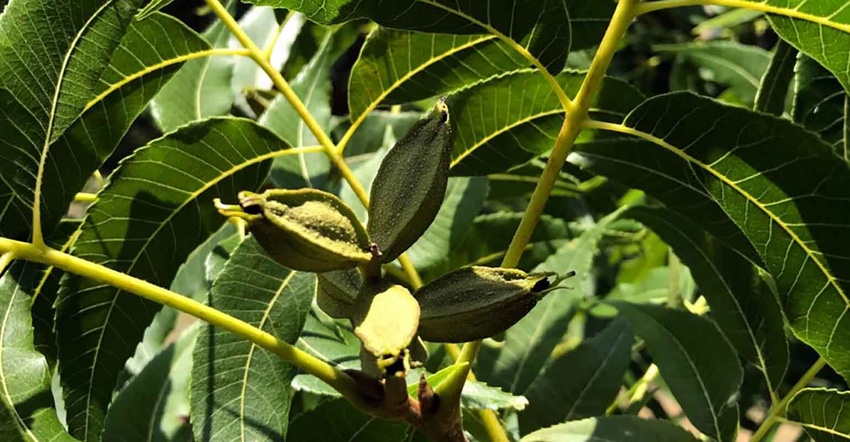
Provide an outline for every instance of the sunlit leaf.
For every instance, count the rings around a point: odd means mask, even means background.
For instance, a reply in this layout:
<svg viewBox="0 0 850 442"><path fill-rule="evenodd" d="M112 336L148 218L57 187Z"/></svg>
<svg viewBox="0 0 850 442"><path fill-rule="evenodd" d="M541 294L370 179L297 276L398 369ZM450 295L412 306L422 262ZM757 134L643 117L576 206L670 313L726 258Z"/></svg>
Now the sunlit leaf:
<svg viewBox="0 0 850 442"><path fill-rule="evenodd" d="M348 97L351 119L357 120L379 105L402 104L444 94L497 74L527 66L528 62L518 53L493 35L474 35L464 36L411 32L379 27L370 34L352 71Z"/></svg>
<svg viewBox="0 0 850 442"><path fill-rule="evenodd" d="M62 1L18 1L6 6L0 18L0 57L4 66L4 75L0 76L0 130L4 135L1 142L0 181L0 234L7 237L24 239L30 235L30 222L40 161L44 155L47 159L42 185L51 191L42 193L42 224L48 233L55 227L73 197L93 170L112 148L104 143L73 143L74 134L65 134L85 109L88 101L97 95L101 88L98 80L106 69L123 36L127 31L140 0L66 0ZM77 167L60 167L70 161ZM90 135L96 137L103 136L99 132Z"/></svg>
<svg viewBox="0 0 850 442"><path fill-rule="evenodd" d="M642 139L577 146L580 152L574 159L589 168L645 190L691 219L738 251L750 255L741 238L750 241L775 280L784 311L796 335L814 348L844 377L850 376L850 337L848 287L850 264L846 252L850 247L850 236L843 233L849 226L847 215L850 211L850 169L820 138L785 120L732 107L688 94L671 94L650 99L630 114L625 123L626 131Z"/></svg>
<svg viewBox="0 0 850 442"><path fill-rule="evenodd" d="M163 132L170 132L183 125L209 117L229 114L234 98L231 86L234 66L233 56L211 55L187 62L162 89L150 103L151 116ZM212 48L226 48L230 34L223 22L217 21L204 32L204 37ZM140 14L160 3L171 0L154 0Z"/></svg>
<svg viewBox="0 0 850 442"><path fill-rule="evenodd" d="M36 264L21 261L13 263L0 278L0 305L2 321L0 325L0 389L2 395L0 402L0 435L9 440L34 441L73 441L60 422L56 412L51 387L52 369L46 358L34 348L30 298L36 290L43 271Z"/></svg>
<svg viewBox="0 0 850 442"><path fill-rule="evenodd" d="M850 11L845 0L820 0L816 2L810 2L806 0L770 0L764 1L746 0L757 4L757 9L767 13L774 30L783 38L803 53L817 60L834 74L847 90L850 90L850 73L847 69L847 58L850 52Z"/></svg>
<svg viewBox="0 0 850 442"><path fill-rule="evenodd" d="M605 417L592 418L561 424L534 432L523 437L520 442L627 442L635 440L661 442L695 442L699 440L680 427L669 421L649 419L650 420L629 416L611 416Z"/></svg>
<svg viewBox="0 0 850 442"><path fill-rule="evenodd" d="M689 419L700 431L719 440L733 440L738 428L738 405L727 405L728 401L738 389L742 381L743 373L735 351L716 325L708 319L683 311L669 309L659 306L630 304L625 302L611 302L629 320L636 335L643 339L662 376Z"/></svg>
<svg viewBox="0 0 850 442"><path fill-rule="evenodd" d="M634 338L628 323L625 319L617 319L601 332L589 339L585 340L576 348L550 361L524 394L530 401L529 407L519 415L520 427L523 433L527 433L562 422L594 416L603 415L619 391L625 373L631 358L631 350Z"/></svg>
<svg viewBox="0 0 850 442"><path fill-rule="evenodd" d="M808 388L802 390L795 394L787 406L789 419L798 423L803 427L808 435L816 442L843 440L850 439L850 413L843 410L850 398L850 392L825 389Z"/></svg>
<svg viewBox="0 0 850 442"><path fill-rule="evenodd" d="M267 177L268 163L261 160L272 152L287 148L285 144L268 131L247 120L225 118L208 120L185 127L140 149L113 174L107 187L100 192L98 201L92 206L73 251L75 255L160 285L168 285L181 264L193 250L221 225L223 220L212 204L213 197L235 202L238 190L257 190ZM100 432L104 412L117 376L160 306L100 282L73 276L64 281L57 307L57 328L61 377L64 383L69 426L73 433L95 438Z"/></svg>
<svg viewBox="0 0 850 442"><path fill-rule="evenodd" d="M357 29L353 26L344 25L325 35L316 54L292 82L292 88L322 130L327 133L331 131L331 80L330 73L332 65L357 37ZM301 155L276 158L272 171L272 178L277 186L290 188L305 187L323 188L330 171L330 161L326 155ZM320 143L297 111L283 95L278 95L260 118L259 123L270 129L292 146L296 147L317 145Z"/></svg>
<svg viewBox="0 0 850 442"><path fill-rule="evenodd" d="M192 428L197 440L260 440L276 441L284 439L287 432L291 397L287 389L298 369L279 357L236 335L206 324L201 329L194 351L192 378ZM253 237L248 237L236 249L214 283L207 303L215 308L274 335L281 341L294 344L301 332L315 292L316 279L313 274L293 271L286 269L266 254Z"/></svg>
<svg viewBox="0 0 850 442"><path fill-rule="evenodd" d="M447 101L451 114L451 123L454 134L452 153L452 175L482 175L506 171L550 150L564 121L564 111L557 97L547 82L536 71L520 70L480 83L451 95ZM630 86L618 80L608 79L590 109L595 118L608 121L619 121L644 99L642 95ZM569 96L573 96L578 90L585 74L576 72L564 72L555 77Z"/></svg>

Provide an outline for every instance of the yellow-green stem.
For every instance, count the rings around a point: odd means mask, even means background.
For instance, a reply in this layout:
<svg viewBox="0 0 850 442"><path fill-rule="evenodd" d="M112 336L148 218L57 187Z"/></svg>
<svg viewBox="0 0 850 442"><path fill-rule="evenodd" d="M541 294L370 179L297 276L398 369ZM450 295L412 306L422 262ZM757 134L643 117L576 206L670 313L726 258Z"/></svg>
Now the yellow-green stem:
<svg viewBox="0 0 850 442"><path fill-rule="evenodd" d="M352 378L337 368L287 343L280 341L272 335L245 322L199 302L148 282L100 265L48 247L41 247L31 244L0 237L0 253L29 261L40 263L104 283L191 315L243 338L278 355L283 359L327 383L355 403L361 403L357 387Z"/></svg>
<svg viewBox="0 0 850 442"><path fill-rule="evenodd" d="M714 5L735 8L747 9L764 13L781 15L790 18L811 22L819 25L833 28L843 32L850 33L850 24L842 23L831 19L832 16L820 16L802 11L797 7L793 8L787 7L776 6L765 1L759 2L748 0L661 0L657 1L645 2L636 6L634 10L635 15L639 15L655 11L666 9L689 6L706 5Z"/></svg>
<svg viewBox="0 0 850 442"><path fill-rule="evenodd" d="M94 202L97 198L97 194L82 192L80 192L75 195L74 200L76 202L87 203Z"/></svg>
<svg viewBox="0 0 850 442"><path fill-rule="evenodd" d="M779 402L772 404L767 416L750 439L750 442L760 442L770 431L779 418L783 417L788 403L796 393L807 386L808 384L827 363L823 358L819 358L803 375L793 387L782 398Z"/></svg>
<svg viewBox="0 0 850 442"><path fill-rule="evenodd" d="M636 0L620 0L584 80L573 102L572 111L567 114L548 161L528 204L520 223L502 262L502 267L515 267L518 263L523 251L528 243L560 172L587 115L593 99L599 88L621 38L627 30L635 15ZM480 347L481 341L466 343L461 351L458 361L472 363Z"/></svg>

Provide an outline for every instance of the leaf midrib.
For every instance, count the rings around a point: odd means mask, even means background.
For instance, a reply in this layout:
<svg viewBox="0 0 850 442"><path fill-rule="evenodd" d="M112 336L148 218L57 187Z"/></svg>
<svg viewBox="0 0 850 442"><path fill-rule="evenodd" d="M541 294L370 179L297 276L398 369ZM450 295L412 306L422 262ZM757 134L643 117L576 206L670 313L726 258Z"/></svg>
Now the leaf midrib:
<svg viewBox="0 0 850 442"><path fill-rule="evenodd" d="M740 188L737 184L706 164L687 154L666 141L651 134L620 124L607 124L595 121L594 125L604 129L632 135L653 143L675 154L684 160L697 166L708 172L744 197L769 217L773 222L777 223L806 254L809 258L813 260L826 278L828 282L842 298L847 306L850 307L850 300L847 295L817 256L787 224L779 218L752 195Z"/></svg>
<svg viewBox="0 0 850 442"><path fill-rule="evenodd" d="M493 35L485 35L458 46L454 46L450 49L442 53L435 57L429 58L426 63L423 63L399 77L385 89L375 98L371 100L370 104L361 112L353 126L354 127L359 126L358 122L362 123L362 120L384 100L391 93L412 77L428 68L432 65L449 57L450 56L482 43L496 39L497 37Z"/></svg>
<svg viewBox="0 0 850 442"><path fill-rule="evenodd" d="M242 441L246 441L245 414L245 400L248 383L248 377L254 351L257 347L256 343L251 343L248 354L243 375L242 386L240 396L240 410L239 414L240 430L240 436ZM290 280L298 273L295 271L290 271L286 278L282 280L277 291L269 302L257 327L262 330L270 315L271 311L285 288L288 287Z"/></svg>
<svg viewBox="0 0 850 442"><path fill-rule="evenodd" d="M7 408L14 414L17 426L25 431L28 436L32 438L33 441L37 442L40 440L32 432L26 424L26 422L19 413L8 387L8 382L3 364L4 351L6 347L5 343L6 333L6 328L15 298L18 296L18 289L16 287L5 310L2 325L0 325L0 354L0 383L2 383L3 393Z"/></svg>
<svg viewBox="0 0 850 442"><path fill-rule="evenodd" d="M218 178L210 181L196 191L189 194L181 205L175 208L160 224L139 249L139 251L127 267L126 273L130 273L150 243L173 218L178 213L192 201L196 200L198 196L227 177L249 166L274 157L277 155L284 155L296 149L284 149L259 156L235 166L230 169L225 173L221 173ZM91 408L92 390L94 386L95 368L99 359L99 354L106 331L106 327L101 327L99 334L98 341L93 358L94 363L91 368L91 372L86 400L87 405L85 413ZM118 296L114 296L110 302L109 308L103 322L105 324L110 321L112 311L117 302ZM86 431L90 420L86 417ZM115 289L116 295L121 289Z"/></svg>
<svg viewBox="0 0 850 442"><path fill-rule="evenodd" d="M721 277L721 273L715 265L713 260L705 254L702 247L701 247L674 224L669 222L661 217L655 217L655 219L667 225L669 228L674 229L691 244L693 250L696 250L705 260L709 265L713 273L719 276L716 278L720 281L728 295L733 301L749 333L748 334L758 357L764 375L767 380L769 385L773 385L769 376L767 364L761 345L756 339L755 330L750 323L750 319L743 313L744 311L733 292L726 282L725 278Z"/></svg>

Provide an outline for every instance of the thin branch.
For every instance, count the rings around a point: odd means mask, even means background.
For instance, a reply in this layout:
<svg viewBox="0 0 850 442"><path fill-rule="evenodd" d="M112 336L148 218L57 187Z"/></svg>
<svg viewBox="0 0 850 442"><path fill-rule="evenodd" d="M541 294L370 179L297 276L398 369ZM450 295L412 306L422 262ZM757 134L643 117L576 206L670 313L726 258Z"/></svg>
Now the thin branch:
<svg viewBox="0 0 850 442"><path fill-rule="evenodd" d="M802 389L806 387L809 383L826 364L826 362L823 358L819 358L803 375L793 387L782 398L779 402L773 404L770 409L766 418L760 425L750 440L750 442L760 442L770 431L779 418L784 416L788 402L792 399L794 395Z"/></svg>
<svg viewBox="0 0 850 442"><path fill-rule="evenodd" d="M194 300L148 282L100 265L48 247L44 248L31 244L0 237L0 253L11 254L15 257L59 268L65 271L108 284L120 289L160 304L168 306L228 331L272 352L308 373L324 381L352 401L358 404L362 402L357 386L352 378L337 368L287 343L280 341L274 336L241 320Z"/></svg>
<svg viewBox="0 0 850 442"><path fill-rule="evenodd" d="M638 4L636 0L619 0L612 19L582 84L573 102L574 110L567 114L545 168L532 195L526 210L502 262L502 267L515 267L518 263L543 212L545 205L577 136L587 118L593 97L597 93L619 43L635 16L635 8ZM481 340L463 345L458 361L472 363L481 345Z"/></svg>

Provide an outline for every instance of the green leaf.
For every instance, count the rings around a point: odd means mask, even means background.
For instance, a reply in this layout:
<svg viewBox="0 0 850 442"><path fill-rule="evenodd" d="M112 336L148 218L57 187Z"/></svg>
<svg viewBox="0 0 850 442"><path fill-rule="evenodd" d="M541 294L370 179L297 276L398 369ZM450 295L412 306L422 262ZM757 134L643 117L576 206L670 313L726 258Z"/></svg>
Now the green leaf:
<svg viewBox="0 0 850 442"><path fill-rule="evenodd" d="M252 117L254 113L246 101L245 94L251 91L267 91L273 89L273 84L268 76L255 61L247 57L236 57L234 61L232 81L231 86L235 105ZM278 19L274 10L270 8L260 7L252 7L240 17L238 23L252 41L260 48L267 48L278 35L279 26ZM270 62L275 69L281 69L285 61L281 59L279 48L289 43L286 38L280 38L275 45ZM290 29L298 30L303 23L303 16L293 16L289 23L289 28L280 32L281 37ZM243 47L240 43L231 35L227 47Z"/></svg>
<svg viewBox="0 0 850 442"><path fill-rule="evenodd" d="M812 439L817 442L850 439L850 414L844 411L844 406L850 399L850 392L825 389L805 388L794 395L787 407L789 419L801 425Z"/></svg>
<svg viewBox="0 0 850 442"><path fill-rule="evenodd" d="M703 43L689 43L652 46L655 51L674 53L682 59L701 68L706 69L704 78L727 86L747 107L751 107L754 102L760 83L760 79L767 69L771 59L770 54L761 48L727 41L715 41Z"/></svg>
<svg viewBox="0 0 850 442"><path fill-rule="evenodd" d="M408 431L407 425L367 415L356 409L343 398L324 402L314 409L304 413L295 418L290 427L287 439L294 441L338 441L342 440L350 442L398 442L404 439Z"/></svg>
<svg viewBox="0 0 850 442"><path fill-rule="evenodd" d="M332 126L331 113L331 79L329 73L333 64L345 50L349 48L358 35L355 26L343 25L325 35L316 54L292 82L291 87L324 132L330 132ZM275 159L272 170L272 178L277 186L289 188L308 187L323 188L330 172L331 166L329 158L322 154L315 155L302 154ZM269 128L289 144L295 147L319 145L319 142L292 105L283 95L278 95L258 121L264 126Z"/></svg>
<svg viewBox="0 0 850 442"><path fill-rule="evenodd" d="M448 97L447 103L452 115L451 121L454 134L452 156L452 174L457 175L483 175L506 171L550 150L564 121L564 111L557 97L547 82L538 72L531 70L518 70L472 86ZM597 119L619 121L644 99L642 95L630 86L618 80L608 79L604 84L591 109L591 114ZM584 77L584 73L572 72L563 72L555 78L569 96L575 95Z"/></svg>
<svg viewBox="0 0 850 442"><path fill-rule="evenodd" d="M287 432L291 399L288 388L298 369L280 358L233 334L206 324L201 329L193 356L191 396L192 400L193 432L197 440L283 440ZM274 335L281 341L294 344L301 333L314 296L316 280L313 274L292 271L283 267L266 254L253 237L249 237L238 246L214 283L209 295L208 305Z"/></svg>
<svg viewBox="0 0 850 442"><path fill-rule="evenodd" d="M707 435L722 441L734 441L738 426L738 414L737 405L727 405L730 399L739 389L744 374L733 348L715 324L707 319L687 312L669 309L659 306L630 304L625 302L611 302L629 320L636 335L643 339L662 376L693 425Z"/></svg>
<svg viewBox="0 0 850 442"><path fill-rule="evenodd" d="M459 34L463 35L489 33L503 35L515 45L520 46L538 60L549 72L556 73L563 68L569 48L588 47L598 42L604 30L604 25L613 13L614 6L613 2L596 2L592 5L579 1L540 0L530 4L514 0L498 0L460 3L453 0L412 0L389 3L378 0L355 1L351 0L335 0L330 2L322 0L252 0L251 3L297 10L304 13L308 18L323 24L338 23L359 18L368 18L382 25L399 29L424 32ZM571 22L573 15L577 15L576 23Z"/></svg>
<svg viewBox="0 0 850 442"><path fill-rule="evenodd" d="M686 94L671 94L650 99L630 114L625 123L628 132L647 140L613 142L579 147L581 153L573 158L599 173L606 174L646 190L742 253L747 251L738 237L743 233L761 257L775 281L784 311L796 335L814 348L845 378L850 377L850 338L848 288L850 265L846 252L850 247L850 236L844 234L850 209L850 171L844 161L833 154L831 147L812 134L786 120L720 104L715 101Z"/></svg>
<svg viewBox="0 0 850 442"><path fill-rule="evenodd" d="M750 22L762 16L762 12L736 8L730 9L719 14L700 23L692 29L692 34L697 35L705 33L713 34L716 30L733 28L739 25Z"/></svg>
<svg viewBox="0 0 850 442"><path fill-rule="evenodd" d="M147 5L139 11L135 18L138 20L142 20L148 17L154 13L169 5L173 0L150 0Z"/></svg>
<svg viewBox="0 0 850 442"><path fill-rule="evenodd" d="M478 377L509 392L522 395L538 376L549 358L552 351L564 335L568 325L575 312L576 303L583 296L592 296L594 289L591 269L593 259L598 249L598 244L608 226L619 217L622 210L618 210L601 219L597 224L563 246L544 262L535 268L535 273L548 271L562 273L575 270L577 276L561 284L572 288L555 291L549 294L521 320L505 332L504 343L495 348L484 344L475 363L475 372Z"/></svg>
<svg viewBox="0 0 850 442"><path fill-rule="evenodd" d="M342 369L360 369L360 342L354 333L347 328L322 322L318 316L321 312L316 309L308 316L302 332L297 342L297 347L317 357ZM299 374L292 382L294 388L328 396L335 396L339 393L323 382L310 375Z"/></svg>
<svg viewBox="0 0 850 442"><path fill-rule="evenodd" d="M45 356L50 366L55 368L55 364L58 350L54 325L55 311L54 306L58 293L61 279L65 272L55 267L42 267L37 284L31 293L33 327L35 348ZM68 251L76 239L78 230L82 224L81 220L64 219L59 225L55 233L47 238L47 244L51 247L64 252Z"/></svg>
<svg viewBox="0 0 850 442"><path fill-rule="evenodd" d="M610 416L585 419L580 421L565 423L531 433L522 438L520 442L626 442L635 440L661 442L695 442L699 440L680 427L669 421L652 419L643 419L631 416Z"/></svg>
<svg viewBox="0 0 850 442"><path fill-rule="evenodd" d="M754 108L759 111L781 116L786 108L789 100L789 85L794 77L794 68L798 54L797 50L783 40L779 40L774 49L770 63L761 80L755 100Z"/></svg>
<svg viewBox="0 0 850 442"><path fill-rule="evenodd" d="M847 58L850 52L850 18L845 0L821 0L811 3L805 0L770 0L764 1L746 0L755 4L753 8L767 13L773 28L778 34L801 52L815 59L834 74L844 86L846 90L850 90L850 73L847 69Z"/></svg>
<svg viewBox="0 0 850 442"><path fill-rule="evenodd" d="M461 395L461 403L464 409L483 409L500 410L504 409L523 410L528 406L529 402L525 397L512 394L497 387L491 386L479 381L465 381Z"/></svg>
<svg viewBox="0 0 850 442"><path fill-rule="evenodd" d="M189 412L189 386L192 369L192 354L199 328L194 326L182 333L178 340L168 346L154 357L144 368L120 393L113 402L106 415L104 427L103 440L141 441L192 441L191 432L188 420Z"/></svg>
<svg viewBox="0 0 850 442"><path fill-rule="evenodd" d="M639 207L630 210L623 216L635 218L648 226L672 246L676 253L691 270L702 294L706 297L711 308L711 315L744 359L752 363L764 373L769 387L775 392L780 389L790 358L782 313L774 293L766 288L753 265L744 258L715 240L702 229L680 214L666 209Z"/></svg>
<svg viewBox="0 0 850 442"><path fill-rule="evenodd" d="M488 192L488 179L481 177L471 178L450 178L448 184L444 200L435 219L425 232L407 251L409 258L419 270L435 266L448 256L450 252L464 237L483 206Z"/></svg>
<svg viewBox="0 0 850 442"><path fill-rule="evenodd" d="M0 385L2 394L0 404L0 435L4 440L39 441L75 441L64 429L57 415L51 387L52 369L48 361L34 346L30 303L44 270L32 263L22 261L13 263L0 278L0 304L2 319L0 326Z"/></svg>
<svg viewBox="0 0 850 442"><path fill-rule="evenodd" d="M363 155L375 152L383 146L386 131L390 128L397 139L404 135L422 116L419 112L397 112L376 110L368 114L354 132L344 152L345 157L353 160ZM345 118L334 130L335 139L340 139L351 126L351 122Z"/></svg>
<svg viewBox="0 0 850 442"><path fill-rule="evenodd" d="M42 225L46 236L50 233L66 210L74 195L112 150L149 101L179 67L179 63L174 63L177 57L203 49L204 41L187 27L175 19L161 14L156 14L143 21L132 21L122 38L109 31L90 30L99 36L89 42L110 49L112 42L99 42L101 36L120 41L107 67L91 92L67 91L76 98L79 93L86 101L80 110L71 110L68 105L56 105L55 114L74 112L74 123L55 121L44 169L42 188L51 190L42 193ZM0 88L0 102L19 128L26 128L25 132L7 131L10 143L19 147L0 167L12 167L7 171L3 169L3 175L16 183L11 195L17 193L17 199L3 202L5 216L20 217L24 222L20 224L11 219L1 225L26 230L2 231L2 235L21 236L29 229L29 213L40 155L45 152L43 139L49 135L40 128L47 127L47 123L38 120L22 121L37 114L19 108L18 98L8 95ZM90 55L80 46L73 52L85 60L78 63L94 66L100 55ZM103 25L111 28L117 25L110 18L115 10L124 10L110 1ZM73 75L66 75L64 84L82 82ZM60 133L57 129L67 124L71 126ZM79 67L69 66L68 69L86 71ZM59 97L61 102L65 96L64 91Z"/></svg>
<svg viewBox="0 0 850 442"><path fill-rule="evenodd" d="M210 117L226 115L230 112L234 97L231 86L235 57L217 55L205 57L187 62L162 89L150 103L151 116L163 132L171 132L183 125ZM226 48L230 34L223 22L217 21L203 33L212 48ZM154 0L138 15L143 16L150 9L163 7L164 3L172 0Z"/></svg>
<svg viewBox="0 0 850 442"><path fill-rule="evenodd" d="M835 152L847 158L847 153L849 140L845 138L845 132L848 119L845 106L850 100L850 96L835 77L814 60L805 56L799 56L796 68L796 80L794 102L792 113L793 120L811 131L819 134L823 140L833 145Z"/></svg>
<svg viewBox="0 0 850 442"><path fill-rule="evenodd" d="M0 132L5 134L1 143L3 159L0 163L0 235L24 240L29 236L33 201L36 197L36 186L41 158L46 157L42 186L50 191L41 193L43 229L47 235L55 228L74 195L112 146L84 142L79 145L68 142L73 134L63 136L86 108L86 103L100 91L98 80L105 71L141 0L117 0L104 2L100 0L43 0L39 1L17 1L6 6L0 17L0 58L4 66L4 74L0 78ZM70 161L77 167L61 167Z"/></svg>
<svg viewBox="0 0 850 442"><path fill-rule="evenodd" d="M507 250L512 237L520 223L523 213L519 212L498 212L477 216L460 242L451 246L448 259L438 269L441 274L468 265L486 265L497 266ZM543 215L537 225L530 239L518 268L529 271L554 253L574 235L565 221L548 215Z"/></svg>
<svg viewBox="0 0 850 442"><path fill-rule="evenodd" d="M625 373L631 358L631 349L634 339L627 320L617 319L592 338L585 340L575 349L550 361L539 376L532 383L525 394L531 405L518 417L522 434L562 422L605 414L606 409L617 396Z"/></svg>
<svg viewBox="0 0 850 442"><path fill-rule="evenodd" d="M203 303L206 297L209 286L205 277L205 270L204 265L209 256L224 238L237 237L233 224L227 223L194 250L180 267L169 288L175 292ZM148 363L168 345L167 339L177 323L179 311L173 308L165 306L156 314L144 333L143 339L136 348L135 353L125 364L125 368L117 383L120 387L125 384L125 380L139 374Z"/></svg>
<svg viewBox="0 0 850 442"><path fill-rule="evenodd" d="M404 31L379 27L370 33L352 70L348 98L351 120L357 120L364 117L378 105L404 104L448 93L489 77L526 66L528 62L517 52L493 35L476 35L462 36Z"/></svg>
<svg viewBox="0 0 850 442"><path fill-rule="evenodd" d="M98 201L91 207L73 251L77 256L160 285L169 284L180 265L192 251L220 226L223 220L211 203L214 197L235 201L238 190L257 190L267 175L269 154L286 147L275 135L247 120L225 118L208 120L185 127L138 150L110 178L110 183L100 192ZM94 439L99 435L105 410L117 377L127 358L132 355L145 330L160 306L102 283L72 275L64 281L57 305L57 331L59 343L60 372L65 390L69 427L72 433Z"/></svg>

